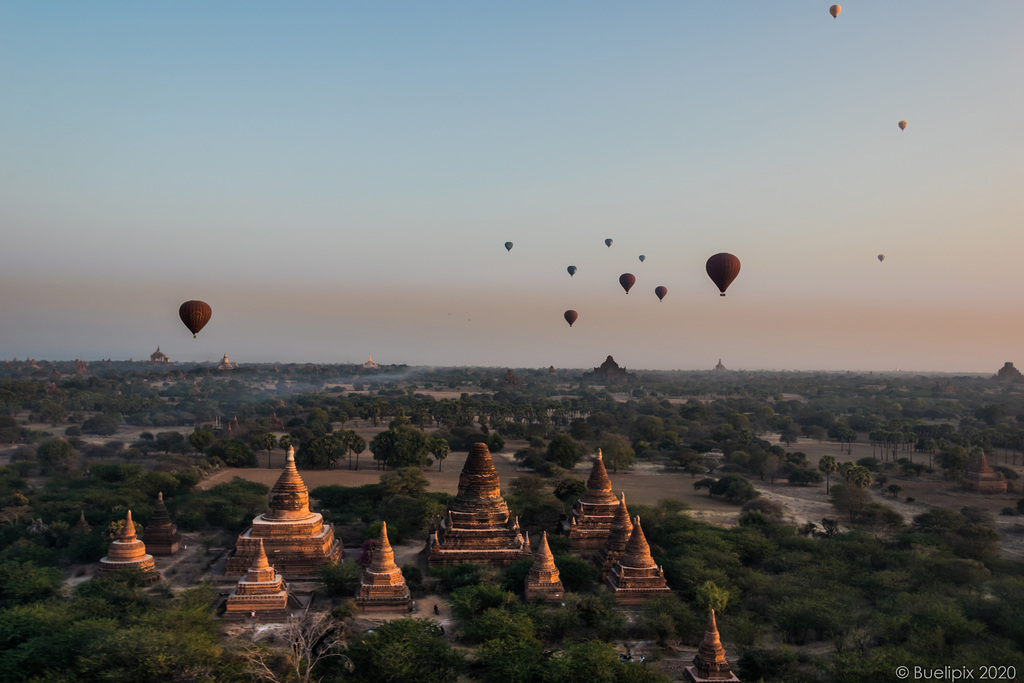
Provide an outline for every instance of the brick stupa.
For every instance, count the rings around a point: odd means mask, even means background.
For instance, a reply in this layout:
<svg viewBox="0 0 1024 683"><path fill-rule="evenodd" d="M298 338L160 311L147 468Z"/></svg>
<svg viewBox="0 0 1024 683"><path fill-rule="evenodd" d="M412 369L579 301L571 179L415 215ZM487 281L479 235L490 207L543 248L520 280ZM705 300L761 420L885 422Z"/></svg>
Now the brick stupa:
<svg viewBox="0 0 1024 683"><path fill-rule="evenodd" d="M411 603L411 594L400 568L395 563L394 552L388 540L386 522L382 524L381 535L373 551L370 565L364 571L355 603L363 612L380 611L407 611Z"/></svg>
<svg viewBox="0 0 1024 683"><path fill-rule="evenodd" d="M268 620L282 619L288 616L287 608L288 598L287 587L284 583L283 579L269 563L261 539L257 539L257 552L253 563L242 578L240 578L234 591L226 600L224 617L229 619L234 618L254 618Z"/></svg>
<svg viewBox="0 0 1024 683"><path fill-rule="evenodd" d="M612 491L612 486L603 462L602 452L598 450L583 496L574 503L569 522L568 534L572 551L584 556L594 557L599 554L607 539L615 513L619 503Z"/></svg>
<svg viewBox="0 0 1024 683"><path fill-rule="evenodd" d="M109 546L107 555L100 560L96 574L98 576L109 575L122 569L136 569L142 571L147 584L161 580L161 576L156 569L152 554L147 554L145 544L137 538L133 520L129 509L123 528L119 535Z"/></svg>
<svg viewBox="0 0 1024 683"><path fill-rule="evenodd" d="M613 567L625 550L633 529L633 525L626 506L623 492L615 512L609 533L606 541L595 560L600 570L600 581L604 582L610 574Z"/></svg>
<svg viewBox="0 0 1024 683"><path fill-rule="evenodd" d="M556 604L561 603L564 590L558 570L548 544L545 530L534 557L534 562L525 581L525 596L527 601L538 600Z"/></svg>
<svg viewBox="0 0 1024 683"><path fill-rule="evenodd" d="M84 534L88 534L92 529L91 524L90 526L84 516L84 509L80 513L80 518L73 528L73 533Z"/></svg>
<svg viewBox="0 0 1024 683"><path fill-rule="evenodd" d="M725 652L721 643L716 623L714 610L711 610L708 624L704 638L692 663L684 668L684 680L693 683L739 683L739 680L732 671L730 665L725 656Z"/></svg>
<svg viewBox="0 0 1024 683"><path fill-rule="evenodd" d="M614 564L606 580L607 584L614 589L617 601L623 605L633 606L641 604L644 600L669 591L662 569L654 562L638 516L634 521L632 531L623 553Z"/></svg>
<svg viewBox="0 0 1024 683"><path fill-rule="evenodd" d="M147 549L151 554L159 556L172 555L179 550L181 543L181 536L176 527L172 522L167 509L163 501L162 492L160 492L149 524L145 527L143 537Z"/></svg>
<svg viewBox="0 0 1024 683"><path fill-rule="evenodd" d="M510 517L507 505L501 495L499 478L486 444L477 443L472 446L460 476L457 496L448 506L439 526L428 538L428 561L431 566L446 566L469 563L503 567L530 555L530 549L525 543L517 519Z"/></svg>
<svg viewBox="0 0 1024 683"><path fill-rule="evenodd" d="M984 453L980 452L968 465L967 470L962 482L965 490L986 494L991 493L1007 493L1006 481L1002 473L996 471L991 468Z"/></svg>
<svg viewBox="0 0 1024 683"><path fill-rule="evenodd" d="M226 561L226 574L242 574L255 563L261 543L276 570L287 577L312 577L320 565L342 558L342 549L334 534L333 525L323 523L322 514L310 512L308 491L295 466L294 447L289 447L284 469L270 492L267 512L255 518L251 526L237 538L235 554Z"/></svg>

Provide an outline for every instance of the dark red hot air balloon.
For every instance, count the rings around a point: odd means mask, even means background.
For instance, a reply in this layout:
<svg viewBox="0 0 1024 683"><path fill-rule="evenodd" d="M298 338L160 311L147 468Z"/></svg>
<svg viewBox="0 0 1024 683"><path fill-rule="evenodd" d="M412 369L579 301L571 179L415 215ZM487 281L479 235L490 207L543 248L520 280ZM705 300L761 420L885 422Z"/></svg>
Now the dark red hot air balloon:
<svg viewBox="0 0 1024 683"><path fill-rule="evenodd" d="M667 294L667 287L663 286L659 286L655 288L655 293L661 302Z"/></svg>
<svg viewBox="0 0 1024 683"><path fill-rule="evenodd" d="M627 294L632 287L635 283L636 279L634 275L630 273L625 273L619 276L619 282Z"/></svg>
<svg viewBox="0 0 1024 683"><path fill-rule="evenodd" d="M725 296L726 290L735 279L740 271L740 262L738 258L731 254L727 253L718 253L709 258L706 263L706 269L707 273L712 280L718 287L722 296Z"/></svg>
<svg viewBox="0 0 1024 683"><path fill-rule="evenodd" d="M208 304L202 301L194 300L183 302L179 308L179 317L195 338L197 333L207 324L212 316L212 309Z"/></svg>
<svg viewBox="0 0 1024 683"><path fill-rule="evenodd" d="M574 310L565 310L564 318L569 325L571 327L578 317L578 313Z"/></svg>
<svg viewBox="0 0 1024 683"><path fill-rule="evenodd" d="M575 273L577 271L577 267L573 265L569 265L571 266L568 266L567 271L570 275L572 277Z"/></svg>

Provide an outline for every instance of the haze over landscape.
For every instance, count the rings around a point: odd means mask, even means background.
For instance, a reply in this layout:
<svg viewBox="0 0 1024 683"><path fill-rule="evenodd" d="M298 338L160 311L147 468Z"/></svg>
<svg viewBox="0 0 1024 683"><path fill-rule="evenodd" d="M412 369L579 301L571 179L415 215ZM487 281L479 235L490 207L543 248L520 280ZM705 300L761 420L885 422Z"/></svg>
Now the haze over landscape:
<svg viewBox="0 0 1024 683"><path fill-rule="evenodd" d="M731 368L988 372L1020 356L1022 177L1022 4L874 1L848 5L834 21L820 3L308 3L296 8L267 3L145 5L7 4L0 8L0 220L5 241L0 258L0 357L145 358L158 344L173 360L302 361L456 365L589 367L611 354L630 369L710 369L720 357ZM703 271L707 257L723 250L739 256L744 268L723 299ZM200 298L214 307L211 323L193 340L176 316L180 302ZM627 296L616 279L627 270L638 278ZM568 307L580 312L571 329L561 318ZM656 284L669 287L663 303L652 294Z"/></svg>

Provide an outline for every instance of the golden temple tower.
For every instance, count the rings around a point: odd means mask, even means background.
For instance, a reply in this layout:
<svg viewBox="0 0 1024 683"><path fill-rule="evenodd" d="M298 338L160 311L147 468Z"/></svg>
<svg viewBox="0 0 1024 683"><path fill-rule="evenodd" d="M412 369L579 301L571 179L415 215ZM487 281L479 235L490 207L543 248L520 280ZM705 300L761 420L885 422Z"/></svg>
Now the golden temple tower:
<svg viewBox="0 0 1024 683"><path fill-rule="evenodd" d="M356 600L357 606L363 611L407 611L411 603L411 595L400 568L395 563L393 550L387 536L386 521L382 525L381 534L376 547L373 551L371 563L364 571Z"/></svg>
<svg viewBox="0 0 1024 683"><path fill-rule="evenodd" d="M123 569L137 569L143 572L147 583L156 582L162 578L156 569L154 560L152 555L146 553L145 544L137 537L130 509L127 514L125 523L119 535L108 547L108 554L100 560L96 574L98 576L108 575Z"/></svg>
<svg viewBox="0 0 1024 683"><path fill-rule="evenodd" d="M527 601L538 599L551 603L561 603L563 596L564 588L547 541L546 530L534 556L534 562L525 581L525 596Z"/></svg>
<svg viewBox="0 0 1024 683"><path fill-rule="evenodd" d="M246 574L240 578L234 591L227 599L225 607L225 618L283 618L288 616L287 610L288 594L283 579L269 563L262 544L262 539L257 539L257 551L253 564L248 569Z"/></svg>
<svg viewBox="0 0 1024 683"><path fill-rule="evenodd" d="M613 494L611 483L604 465L600 448L587 481L587 488L582 497L575 502L570 516L568 532L571 550L585 556L594 557L600 552L606 541L619 502Z"/></svg>
<svg viewBox="0 0 1024 683"><path fill-rule="evenodd" d="M715 618L715 613L712 608L704 639L691 665L687 665L684 670L684 680L693 683L739 683L739 679L733 673L730 665L725 656L725 651L721 644Z"/></svg>
<svg viewBox="0 0 1024 683"><path fill-rule="evenodd" d="M606 580L607 584L614 589L616 598L622 605L638 605L648 598L669 591L662 569L654 562L638 516L634 521L632 531L623 553L614 564Z"/></svg>
<svg viewBox="0 0 1024 683"><path fill-rule="evenodd" d="M624 552L633 529L633 525L626 506L623 492L615 513L608 536L595 561L600 570L600 581L605 581L610 573L615 563Z"/></svg>

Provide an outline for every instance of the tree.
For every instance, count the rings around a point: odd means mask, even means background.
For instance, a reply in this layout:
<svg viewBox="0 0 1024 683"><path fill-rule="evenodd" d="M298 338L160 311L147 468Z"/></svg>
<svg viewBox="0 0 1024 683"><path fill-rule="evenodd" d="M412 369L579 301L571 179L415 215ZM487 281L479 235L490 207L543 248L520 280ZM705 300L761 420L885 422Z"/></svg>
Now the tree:
<svg viewBox="0 0 1024 683"><path fill-rule="evenodd" d="M271 458L272 450L278 445L277 437L271 432L261 432L250 437L250 442L253 448L260 450L266 450L268 454L268 470L271 466Z"/></svg>
<svg viewBox="0 0 1024 683"><path fill-rule="evenodd" d="M36 452L37 458L40 464L46 467L65 465L75 457L74 449L71 444L61 439L57 439L45 443L39 446Z"/></svg>
<svg viewBox="0 0 1024 683"><path fill-rule="evenodd" d="M830 476L838 470L838 464L834 455L824 454L819 460L818 469L825 475L826 483L826 494L829 494L830 490Z"/></svg>
<svg viewBox="0 0 1024 683"><path fill-rule="evenodd" d="M409 425L392 425L389 429L379 433L370 441L369 448L378 462L390 468L406 467L410 466L423 467L430 465L429 437L426 433Z"/></svg>
<svg viewBox="0 0 1024 683"><path fill-rule="evenodd" d="M369 633L351 640L346 653L352 664L351 678L356 681L368 683L403 683L407 681L417 681L425 683L447 683L456 680L465 664L463 656L443 638L439 625L430 620L405 618L393 620L380 625L374 633Z"/></svg>
<svg viewBox="0 0 1024 683"><path fill-rule="evenodd" d="M840 512L847 513L852 524L856 514L871 502L870 495L864 488L850 483L843 484L838 484L836 488L831 491L830 500L834 508Z"/></svg>
<svg viewBox="0 0 1024 683"><path fill-rule="evenodd" d="M233 467L255 467L257 463L253 454L246 443L236 439L229 440L219 440L213 443L207 451L207 457L211 459L215 457L219 458L227 465Z"/></svg>
<svg viewBox="0 0 1024 683"><path fill-rule="evenodd" d="M206 451L216 440L216 436L212 430L206 428L198 427L189 435L188 440L191 445L196 451L201 453Z"/></svg>
<svg viewBox="0 0 1024 683"><path fill-rule="evenodd" d="M602 451L602 458L606 466L610 467L614 474L620 469L627 469L633 466L636 460L635 452L628 441L624 436L610 432L604 432L598 444Z"/></svg>
<svg viewBox="0 0 1024 683"><path fill-rule="evenodd" d="M564 433L560 433L555 435L548 445L545 457L547 461L566 469L572 469L579 461L582 455L580 446L572 437Z"/></svg>
<svg viewBox="0 0 1024 683"><path fill-rule="evenodd" d="M732 474L721 478L710 488L709 493L712 495L721 495L733 502L744 503L760 495L750 481L740 475Z"/></svg>
<svg viewBox="0 0 1024 683"><path fill-rule="evenodd" d="M437 461L439 466L438 471L441 472L442 461L447 458L451 451L450 445L446 439L439 436L435 435L430 437L429 444L430 451Z"/></svg>
<svg viewBox="0 0 1024 683"><path fill-rule="evenodd" d="M302 619L291 618L284 636L289 644L284 667L276 666L277 653L254 643L246 644L240 652L246 662L249 673L259 679L279 683L294 680L304 683L321 679L315 672L330 658L345 658L340 649L340 633L335 623L330 618L317 618L307 613Z"/></svg>
<svg viewBox="0 0 1024 683"><path fill-rule="evenodd" d="M889 493L893 495L894 498L897 498L899 494L902 490L902 487L897 484L891 484L886 489Z"/></svg>
<svg viewBox="0 0 1024 683"><path fill-rule="evenodd" d="M297 463L305 468L332 469L341 457L341 445L336 437L332 435L323 435L301 443L296 458Z"/></svg>
<svg viewBox="0 0 1024 683"><path fill-rule="evenodd" d="M711 490L717 482L717 480L713 478L704 478L692 484L695 491L700 489L705 488L709 490L709 495L713 495Z"/></svg>
<svg viewBox="0 0 1024 683"><path fill-rule="evenodd" d="M430 484L419 468L415 467L401 467L381 475L380 481L384 494L390 496L402 495L407 496L417 496L425 491Z"/></svg>

